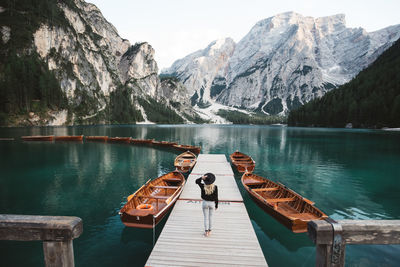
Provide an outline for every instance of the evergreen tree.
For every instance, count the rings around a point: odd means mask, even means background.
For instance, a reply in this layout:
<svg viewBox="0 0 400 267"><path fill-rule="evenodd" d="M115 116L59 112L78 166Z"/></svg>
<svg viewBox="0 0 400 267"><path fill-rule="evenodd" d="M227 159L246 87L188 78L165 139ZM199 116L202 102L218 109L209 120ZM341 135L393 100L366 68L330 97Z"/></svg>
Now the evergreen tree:
<svg viewBox="0 0 400 267"><path fill-rule="evenodd" d="M49 71L47 66L39 57L36 53L26 56L19 56L15 53L8 56L2 66L3 72L0 76L0 112L7 115L18 114L25 114L32 111L32 101L36 101L40 102L42 112L48 109L62 109L67 107L67 102L66 97L53 73ZM5 123L3 119L3 124Z"/></svg>
<svg viewBox="0 0 400 267"><path fill-rule="evenodd" d="M369 67L362 71L351 81L325 94L322 98L313 100L299 108L291 111L288 117L288 121L289 125L307 126L344 127L348 122L352 123L354 127L369 127L373 128L390 127L400 127L400 38L373 63Z"/></svg>

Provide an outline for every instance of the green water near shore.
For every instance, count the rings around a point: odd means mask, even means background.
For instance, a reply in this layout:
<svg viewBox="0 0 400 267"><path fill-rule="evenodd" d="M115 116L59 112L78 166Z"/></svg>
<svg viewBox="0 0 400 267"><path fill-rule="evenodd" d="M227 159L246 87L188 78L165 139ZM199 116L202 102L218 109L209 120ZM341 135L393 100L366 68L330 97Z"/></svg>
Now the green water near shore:
<svg viewBox="0 0 400 267"><path fill-rule="evenodd" d="M38 128L0 128L0 137L15 137L16 141L0 141L0 214L68 215L82 217L85 231L74 243L75 260L76 266L143 266L153 248L153 230L126 228L119 220L118 212L126 197L149 179L173 170L173 161L177 154L174 150L156 149L151 147L116 144L59 142L23 142L18 138L23 135L53 134L58 135L86 135L129 136L136 138L152 138L202 146L202 153L216 153L228 155L237 149L252 156L256 162L255 173L282 183L315 202L316 206L335 219L400 219L400 133L383 131L255 126L173 125L131 126L44 127ZM306 234L293 234L264 212L250 199L240 183L240 175L236 174L237 182L253 225L269 266L315 266L315 248ZM363 245L346 247L346 266L398 266L400 262L400 246ZM24 242L0 241L1 266L43 266L42 244L38 242ZM166 219L156 229L156 237L160 234Z"/></svg>

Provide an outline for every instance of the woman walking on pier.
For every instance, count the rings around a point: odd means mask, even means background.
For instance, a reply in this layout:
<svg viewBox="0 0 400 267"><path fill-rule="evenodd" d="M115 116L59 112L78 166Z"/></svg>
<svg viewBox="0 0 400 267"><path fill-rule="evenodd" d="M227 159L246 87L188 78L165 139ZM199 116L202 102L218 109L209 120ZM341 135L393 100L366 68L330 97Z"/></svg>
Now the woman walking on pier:
<svg viewBox="0 0 400 267"><path fill-rule="evenodd" d="M215 206L215 211L218 207L218 187L214 184L215 180L215 175L211 173L206 173L195 181L199 186L201 190L201 197L203 200L202 207L204 218L204 222L205 232L204 234L207 238L211 234L213 214Z"/></svg>

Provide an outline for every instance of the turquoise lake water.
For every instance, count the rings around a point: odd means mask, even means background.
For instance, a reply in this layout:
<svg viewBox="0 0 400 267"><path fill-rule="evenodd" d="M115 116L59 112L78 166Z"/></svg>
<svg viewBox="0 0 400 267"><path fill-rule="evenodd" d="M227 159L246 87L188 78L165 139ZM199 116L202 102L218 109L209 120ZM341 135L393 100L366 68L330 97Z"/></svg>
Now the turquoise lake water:
<svg viewBox="0 0 400 267"><path fill-rule="evenodd" d="M173 170L173 161L178 153L174 150L163 150L150 147L118 144L58 142L22 142L19 138L23 135L86 135L129 136L136 138L152 138L202 146L202 153L215 153L228 155L237 149L252 156L256 162L255 173L282 183L314 202L316 206L334 219L400 219L400 133L368 130L358 130L256 126L174 125L134 125L124 126L47 127L33 128L0 128L0 137L15 137L16 141L0 141L0 214L64 215L82 217L85 231L74 243L75 266L143 266L151 252L153 244L153 230L126 228L120 221L118 212L125 202L125 198L149 179ZM293 234L264 212L250 199L240 183L240 175L236 174L236 179L254 228L269 266L315 266L315 248L306 234ZM400 245L346 245L346 266L400 266ZM42 242L0 241L0 266L43 266ZM166 218L156 227L157 237L165 223Z"/></svg>

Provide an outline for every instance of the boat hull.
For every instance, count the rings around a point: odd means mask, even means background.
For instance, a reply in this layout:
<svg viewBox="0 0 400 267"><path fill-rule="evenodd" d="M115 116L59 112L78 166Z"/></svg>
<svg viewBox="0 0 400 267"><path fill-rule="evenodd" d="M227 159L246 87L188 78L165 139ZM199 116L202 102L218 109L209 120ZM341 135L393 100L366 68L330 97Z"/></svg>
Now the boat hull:
<svg viewBox="0 0 400 267"><path fill-rule="evenodd" d="M257 205L283 225L295 233L300 233L307 232L307 225L310 220L319 220L327 218L327 215L315 207L313 202L305 198L281 184L250 173L246 173L242 176L241 181L244 187L249 194L251 198L255 201Z"/></svg>
<svg viewBox="0 0 400 267"><path fill-rule="evenodd" d="M232 164L236 167L237 171L242 173L243 172L253 172L253 171L255 167L255 165L253 164L246 165L244 164L236 164L234 163Z"/></svg>
<svg viewBox="0 0 400 267"><path fill-rule="evenodd" d="M174 171L147 182L133 194L128 197L128 201L120 211L120 218L123 224L128 227L145 228L150 229L155 227L163 218L175 203L182 191L185 183L185 178L180 172ZM149 209L141 207L143 205L151 205Z"/></svg>
<svg viewBox="0 0 400 267"><path fill-rule="evenodd" d="M81 136L55 136L55 140L58 141L83 141L83 135L79 135Z"/></svg>
<svg viewBox="0 0 400 267"><path fill-rule="evenodd" d="M255 161L249 156L245 154L238 151L236 151L230 155L230 158L233 166L235 166L236 170L239 172L251 172L254 170L255 166Z"/></svg>
<svg viewBox="0 0 400 267"><path fill-rule="evenodd" d="M177 143L176 142L162 141L153 141L153 144L161 147L174 147L172 146L177 145Z"/></svg>
<svg viewBox="0 0 400 267"><path fill-rule="evenodd" d="M54 140L54 136L22 136L21 139L25 141L52 141Z"/></svg>
<svg viewBox="0 0 400 267"><path fill-rule="evenodd" d="M184 173L187 172L193 168L196 163L197 159L195 154L189 151L187 151L183 153L179 155L178 155L174 161L174 165L176 168L178 170Z"/></svg>
<svg viewBox="0 0 400 267"><path fill-rule="evenodd" d="M178 171L179 169L179 171L184 173L188 172L191 168L190 166L175 166Z"/></svg>
<svg viewBox="0 0 400 267"><path fill-rule="evenodd" d="M151 139L131 139L131 141L130 142L134 144L153 144L151 143L155 140Z"/></svg>
<svg viewBox="0 0 400 267"><path fill-rule="evenodd" d="M307 232L307 222L301 221L303 222L297 222L296 220L296 223L285 216L274 210L273 206L271 206L267 203L260 199L251 192L250 191L246 189L250 196L257 205L267 213L283 225L290 230L295 233L302 233Z"/></svg>
<svg viewBox="0 0 400 267"><path fill-rule="evenodd" d="M87 141L98 142L107 142L108 136L89 136L85 137L86 142Z"/></svg>
<svg viewBox="0 0 400 267"><path fill-rule="evenodd" d="M200 154L201 149L202 148L197 146L183 145L173 145L173 147L181 151L189 151L195 154Z"/></svg>
<svg viewBox="0 0 400 267"><path fill-rule="evenodd" d="M165 208L156 216L155 217L152 213L146 216L140 216L128 215L130 214L124 212L120 214L120 218L123 224L128 227L133 227L137 228L150 229L154 228L162 220L172 207L175 202Z"/></svg>
<svg viewBox="0 0 400 267"><path fill-rule="evenodd" d="M130 143L131 138L129 137L108 137L107 141L111 143Z"/></svg>

